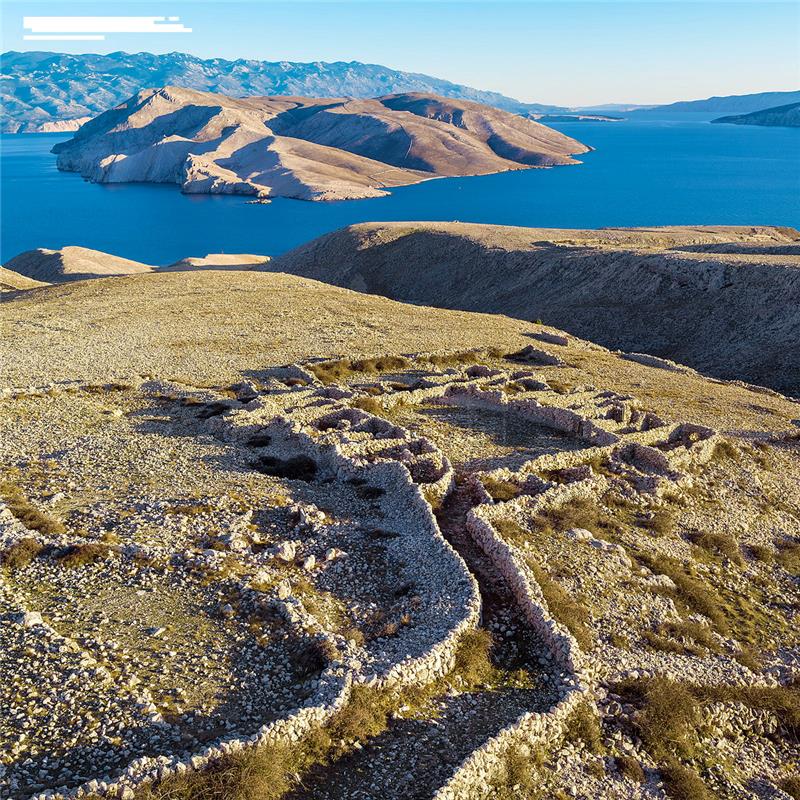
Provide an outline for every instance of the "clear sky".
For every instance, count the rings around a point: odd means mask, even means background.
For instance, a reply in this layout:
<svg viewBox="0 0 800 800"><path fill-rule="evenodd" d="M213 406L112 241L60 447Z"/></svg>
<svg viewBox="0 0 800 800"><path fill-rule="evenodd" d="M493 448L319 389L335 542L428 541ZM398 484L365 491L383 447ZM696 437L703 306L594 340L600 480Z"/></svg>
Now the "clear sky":
<svg viewBox="0 0 800 800"><path fill-rule="evenodd" d="M48 50L65 52L182 51L205 57L306 61L363 61L427 74L509 95L525 101L567 105L585 105L608 102L660 103L718 95L800 89L800 2L563 2L407 1L359 0L321 2L262 0L164 0L158 3L142 0L19 2L1 1L3 50ZM177 16L190 33L107 33L104 40L24 41L23 16L71 16L146 15Z"/></svg>

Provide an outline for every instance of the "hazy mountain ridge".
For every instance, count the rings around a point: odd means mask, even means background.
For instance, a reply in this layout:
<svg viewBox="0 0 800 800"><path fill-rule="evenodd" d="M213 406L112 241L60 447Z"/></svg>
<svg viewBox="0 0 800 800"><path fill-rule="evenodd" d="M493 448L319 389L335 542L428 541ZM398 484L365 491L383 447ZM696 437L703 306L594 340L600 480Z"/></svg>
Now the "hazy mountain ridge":
<svg viewBox="0 0 800 800"><path fill-rule="evenodd" d="M645 114L655 112L732 112L749 113L789 103L800 102L800 91L787 91L783 92L768 92L740 95L718 96L697 100L676 102L647 109L640 109L630 113Z"/></svg>
<svg viewBox="0 0 800 800"><path fill-rule="evenodd" d="M715 123L722 123L765 126L770 127L800 127L800 102L766 109L747 114L727 116L712 120Z"/></svg>
<svg viewBox="0 0 800 800"><path fill-rule="evenodd" d="M43 123L96 115L114 107L143 88L170 85L202 91L212 91L236 97L258 95L291 95L317 97L367 97L413 91L478 102L516 113L564 112L566 108L544 104L527 104L494 92L484 91L423 74L400 71L379 65L356 62L275 62L241 59L204 59L178 52L160 55L147 53L69 54L12 51L0 55L0 98L4 106L3 132L26 132Z"/></svg>

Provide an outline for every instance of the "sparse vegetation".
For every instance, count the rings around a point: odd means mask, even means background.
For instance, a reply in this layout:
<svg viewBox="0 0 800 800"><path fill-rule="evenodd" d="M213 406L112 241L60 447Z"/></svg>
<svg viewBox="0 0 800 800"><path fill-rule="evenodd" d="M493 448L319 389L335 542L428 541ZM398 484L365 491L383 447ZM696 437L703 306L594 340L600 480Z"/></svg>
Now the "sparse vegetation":
<svg viewBox="0 0 800 800"><path fill-rule="evenodd" d="M714 800L716 796L712 793L696 771L687 766L682 764L676 758L667 758L659 767L659 771L663 780L668 796L674 800Z"/></svg>
<svg viewBox="0 0 800 800"><path fill-rule="evenodd" d="M720 647L714 638L710 629L706 626L690 620L663 622L653 631L645 631L642 636L651 647L665 652L682 653L690 655L701 656L705 655L708 650L719 653Z"/></svg>
<svg viewBox="0 0 800 800"><path fill-rule="evenodd" d="M800 543L788 540L779 543L777 553L777 561L787 572L796 577L800 576Z"/></svg>
<svg viewBox="0 0 800 800"><path fill-rule="evenodd" d="M297 752L286 746L270 746L228 755L215 761L202 771L192 771L172 777L140 790L137 800L278 800L290 789L293 783L291 776L297 769L300 763Z"/></svg>
<svg viewBox="0 0 800 800"><path fill-rule="evenodd" d="M800 775L795 775L783 779L779 783L780 788L795 800L800 800Z"/></svg>
<svg viewBox="0 0 800 800"><path fill-rule="evenodd" d="M594 707L588 703L582 703L572 713L566 723L564 733L565 740L574 744L580 743L590 752L597 755L604 753L605 749L599 719Z"/></svg>
<svg viewBox="0 0 800 800"><path fill-rule="evenodd" d="M41 511L29 502L21 488L10 481L5 481L0 484L0 496L6 504L11 513L27 528L43 534L56 536L65 533L65 529L62 523L48 514Z"/></svg>
<svg viewBox="0 0 800 800"><path fill-rule="evenodd" d="M482 477L482 483L491 497L496 501L506 501L511 500L518 496L521 492L521 488L517 485L510 481L501 480L488 475Z"/></svg>
<svg viewBox="0 0 800 800"><path fill-rule="evenodd" d="M352 402L352 406L359 409L375 415L380 415L383 411L383 407L381 403L373 397L361 397L356 399Z"/></svg>
<svg viewBox="0 0 800 800"><path fill-rule="evenodd" d="M317 379L326 384L337 382L343 382L357 373L366 374L378 374L407 368L411 364L407 358L400 356L385 356L381 357L357 359L342 359L318 362L307 366Z"/></svg>
<svg viewBox="0 0 800 800"><path fill-rule="evenodd" d="M44 548L37 540L31 537L26 537L16 542L0 554L0 563L4 567L10 570L15 570L23 568L39 555Z"/></svg>
<svg viewBox="0 0 800 800"><path fill-rule="evenodd" d="M614 760L619 773L630 780L640 784L646 782L646 776L640 762L632 756L626 755L617 755Z"/></svg>
<svg viewBox="0 0 800 800"><path fill-rule="evenodd" d="M773 564L776 559L776 553L770 546L754 544L749 546L748 549L754 559L765 564Z"/></svg>
<svg viewBox="0 0 800 800"><path fill-rule="evenodd" d="M689 534L688 538L692 543L719 558L726 558L736 564L741 566L743 562L738 543L731 535L717 532L696 531Z"/></svg>
<svg viewBox="0 0 800 800"><path fill-rule="evenodd" d="M529 560L528 564L541 590L549 611L555 619L567 628L584 651L589 651L593 649L596 643L595 634L589 623L590 619L589 610L564 589L537 563Z"/></svg>
<svg viewBox="0 0 800 800"><path fill-rule="evenodd" d="M56 561L66 568L75 568L87 565L105 559L111 551L111 548L107 545L96 542L82 543L84 544L71 545L57 555L56 556Z"/></svg>
<svg viewBox="0 0 800 800"><path fill-rule="evenodd" d="M462 636L457 649L454 672L469 686L479 685L490 677L492 670L492 666L489 655L492 644L492 635L485 629L481 628L467 632Z"/></svg>

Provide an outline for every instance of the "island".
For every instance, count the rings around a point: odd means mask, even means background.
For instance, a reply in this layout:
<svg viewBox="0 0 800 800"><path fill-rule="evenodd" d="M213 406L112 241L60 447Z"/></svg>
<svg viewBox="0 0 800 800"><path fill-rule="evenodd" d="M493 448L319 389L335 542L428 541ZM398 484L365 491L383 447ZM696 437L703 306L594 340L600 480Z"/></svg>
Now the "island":
<svg viewBox="0 0 800 800"><path fill-rule="evenodd" d="M179 184L185 193L244 194L259 198L284 197L308 200L340 200L383 196L391 187L412 184L437 177L479 175L526 168L576 164L574 157L591 149L580 142L535 121L477 103L421 93L394 94L372 99L280 97L232 97L170 86L143 91L82 126L72 139L55 145L58 169L78 172L89 180L102 183L143 182Z"/></svg>
<svg viewBox="0 0 800 800"><path fill-rule="evenodd" d="M800 102L798 102L738 115L725 116L712 120L713 123L724 123L744 125L751 125L773 127L800 127Z"/></svg>

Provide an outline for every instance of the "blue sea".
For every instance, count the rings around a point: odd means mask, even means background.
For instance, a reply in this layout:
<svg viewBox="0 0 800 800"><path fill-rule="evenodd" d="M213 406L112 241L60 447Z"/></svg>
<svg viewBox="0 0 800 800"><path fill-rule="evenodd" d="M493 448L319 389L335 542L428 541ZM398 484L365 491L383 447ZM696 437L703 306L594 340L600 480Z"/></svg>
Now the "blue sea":
<svg viewBox="0 0 800 800"><path fill-rule="evenodd" d="M267 205L249 204L241 197L182 195L177 186L137 184L95 186L75 174L58 172L50 148L69 135L4 135L0 141L1 262L31 248L78 245L153 264L166 264L186 256L198 256L213 252L278 254L326 232L355 222L401 220L451 220L542 227L650 226L680 224L767 224L800 227L800 129L708 124L714 115L687 113L658 118L642 115L619 123L585 122L560 123L552 126L596 149L582 157L582 165L466 178L441 179L394 190L389 198L323 203L278 199Z"/></svg>

